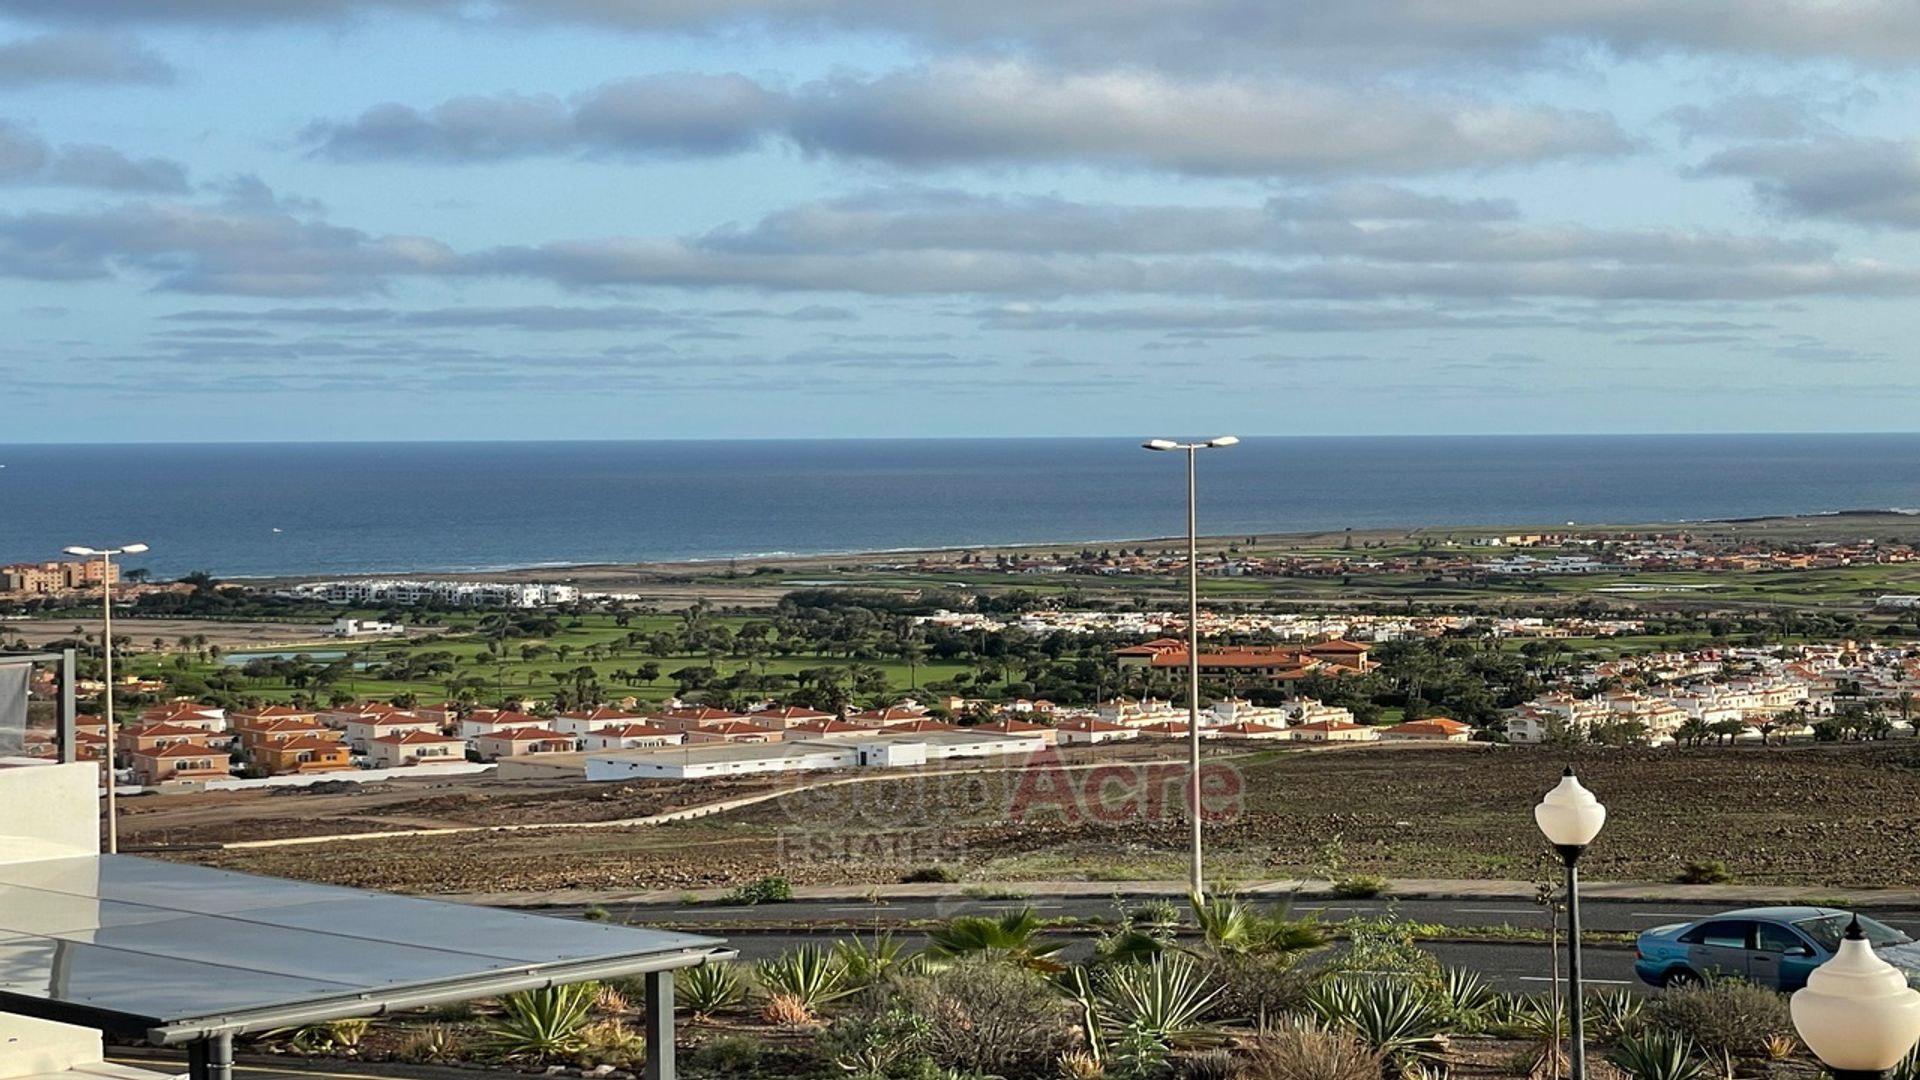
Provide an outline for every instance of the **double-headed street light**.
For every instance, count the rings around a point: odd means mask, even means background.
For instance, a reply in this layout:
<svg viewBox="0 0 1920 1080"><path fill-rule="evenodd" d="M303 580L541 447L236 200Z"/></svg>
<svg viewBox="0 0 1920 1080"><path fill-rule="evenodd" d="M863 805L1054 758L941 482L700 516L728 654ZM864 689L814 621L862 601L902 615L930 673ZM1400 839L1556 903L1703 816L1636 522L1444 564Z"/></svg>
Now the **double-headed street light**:
<svg viewBox="0 0 1920 1080"><path fill-rule="evenodd" d="M108 854L117 853L117 820L115 759L117 751L117 731L114 721L114 702L112 624L112 558L117 555L145 553L149 547L143 543L130 543L117 548L99 549L83 546L64 547L64 553L81 558L99 558L101 562L101 575L103 598L103 655L104 669L103 718L107 739L106 753L107 771L105 789L106 842Z"/></svg>
<svg viewBox="0 0 1920 1080"><path fill-rule="evenodd" d="M1606 821L1606 809L1593 794L1582 786L1569 765L1558 785L1550 791L1534 809L1536 824L1564 861L1568 910L1568 952L1571 1080L1584 1080L1585 1068L1577 861Z"/></svg>
<svg viewBox="0 0 1920 1080"><path fill-rule="evenodd" d="M1184 451L1186 455L1189 594L1188 630L1189 760L1190 871L1189 892L1196 897L1204 895L1202 867L1202 829L1200 781L1198 579L1195 455L1199 450L1230 447L1240 442L1236 436L1226 435L1195 443L1183 443L1166 439L1153 439L1142 444L1145 449L1164 452Z"/></svg>
<svg viewBox="0 0 1920 1080"><path fill-rule="evenodd" d="M1833 957L1809 974L1807 986L1793 994L1790 1004L1791 1018L1801 1039L1837 1080L1879 1080L1906 1055L1920 1038L1920 993L1910 988L1903 973L1875 954L1856 915Z"/></svg>

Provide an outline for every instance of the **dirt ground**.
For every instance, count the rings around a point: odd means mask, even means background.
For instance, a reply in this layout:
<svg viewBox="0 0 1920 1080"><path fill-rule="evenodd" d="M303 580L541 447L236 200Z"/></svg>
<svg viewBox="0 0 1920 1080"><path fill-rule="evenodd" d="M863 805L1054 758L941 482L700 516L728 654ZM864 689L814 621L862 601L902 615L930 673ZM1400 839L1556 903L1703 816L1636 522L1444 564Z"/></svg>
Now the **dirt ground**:
<svg viewBox="0 0 1920 1080"><path fill-rule="evenodd" d="M1176 876L1186 836L1177 798L1154 807L1120 773L1104 782L1109 816L1101 821L1073 793L1087 788L1023 774L907 778L785 798L697 821L652 828L501 833L336 843L292 848L181 853L180 857L261 872L412 892L686 888L735 884L774 872L805 883L890 883L912 868L945 861L979 880L1117 879ZM1669 881L1691 860L1722 859L1741 882L1814 887L1920 885L1920 741L1862 746L1587 752L1578 762L1583 780L1610 808L1610 821L1584 864L1593 879ZM1565 758L1546 751L1486 746L1294 754L1215 762L1209 773L1231 768L1242 795L1211 793L1208 844L1219 873L1241 879L1302 875L1325 869L1332 840L1345 870L1399 877L1549 879L1554 867L1532 822L1531 807L1556 780ZM419 794L374 808L351 803L341 812L384 821L458 821L600 809L599 784L577 793L469 802L462 796ZM631 783L604 797L609 818L692 795ZM298 820L322 804L288 814Z"/></svg>

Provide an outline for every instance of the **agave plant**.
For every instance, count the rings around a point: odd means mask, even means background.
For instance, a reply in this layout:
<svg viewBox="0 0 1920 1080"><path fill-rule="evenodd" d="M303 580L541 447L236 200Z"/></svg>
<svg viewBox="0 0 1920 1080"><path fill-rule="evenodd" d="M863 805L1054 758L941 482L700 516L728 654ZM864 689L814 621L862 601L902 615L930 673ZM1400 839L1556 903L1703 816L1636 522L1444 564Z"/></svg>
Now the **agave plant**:
<svg viewBox="0 0 1920 1080"><path fill-rule="evenodd" d="M1041 921L1032 907L1024 907L998 916L959 916L928 932L929 952L936 957L956 958L971 955L985 955L1002 959L1043 973L1056 974L1066 969L1053 957L1065 947L1065 943L1040 939Z"/></svg>
<svg viewBox="0 0 1920 1080"><path fill-rule="evenodd" d="M1309 997L1310 1008L1329 1026L1346 1030L1386 1059L1406 1061L1440 1060L1447 1046L1445 1013L1435 1002L1406 981L1391 979L1361 981L1330 979L1317 986Z"/></svg>
<svg viewBox="0 0 1920 1080"><path fill-rule="evenodd" d="M1594 991L1586 995L1584 1013L1593 1026L1594 1033L1602 1039L1615 1039L1633 1034L1643 1025L1646 1001L1644 997L1622 990Z"/></svg>
<svg viewBox="0 0 1920 1080"><path fill-rule="evenodd" d="M842 970L825 950L813 945L805 945L776 959L759 961L755 967L755 974L761 985L769 994L788 996L811 1013L821 1005L845 996L853 991L844 981Z"/></svg>
<svg viewBox="0 0 1920 1080"><path fill-rule="evenodd" d="M1701 1080L1706 1071L1691 1039L1683 1034L1658 1030L1620 1040L1609 1056L1609 1061L1632 1080Z"/></svg>
<svg viewBox="0 0 1920 1080"><path fill-rule="evenodd" d="M888 932L882 932L867 940L854 936L836 942L832 951L832 960L839 972L843 983L850 992L870 987L912 960L906 955L905 944Z"/></svg>
<svg viewBox="0 0 1920 1080"><path fill-rule="evenodd" d="M730 961L717 961L681 969L675 976L676 1000L691 1012L695 1019L704 1019L720 1009L738 1004L746 998L746 988L736 965Z"/></svg>
<svg viewBox="0 0 1920 1080"><path fill-rule="evenodd" d="M1443 990L1452 1012L1455 1023L1464 1029L1478 1032L1485 1028L1499 998L1481 975L1468 969L1450 968L1444 972Z"/></svg>
<svg viewBox="0 0 1920 1080"><path fill-rule="evenodd" d="M501 999L502 1014L485 1024L491 1051L508 1060L544 1063L553 1059L570 1056L580 1048L585 1030L590 1020L598 987L592 983L581 983L510 994Z"/></svg>
<svg viewBox="0 0 1920 1080"><path fill-rule="evenodd" d="M1196 1046L1207 1041L1208 1030L1203 1021L1208 1008L1221 992L1219 987L1209 986L1207 976L1193 960L1181 954L1167 954L1146 963L1122 965L1104 970L1094 985L1095 1009L1100 1026L1107 1031L1140 1034L1165 1047Z"/></svg>

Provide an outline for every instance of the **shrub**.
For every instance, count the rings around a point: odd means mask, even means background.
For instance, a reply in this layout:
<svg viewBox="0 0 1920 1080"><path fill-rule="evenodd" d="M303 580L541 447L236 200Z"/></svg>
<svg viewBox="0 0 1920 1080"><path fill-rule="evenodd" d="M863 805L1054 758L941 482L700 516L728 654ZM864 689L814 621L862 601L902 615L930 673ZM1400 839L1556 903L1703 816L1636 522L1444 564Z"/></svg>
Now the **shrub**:
<svg viewBox="0 0 1920 1080"><path fill-rule="evenodd" d="M1111 1038L1140 1033L1166 1049L1192 1045L1207 1031L1204 1020L1220 989L1210 986L1206 972L1189 957L1170 953L1146 963L1116 965L1101 972L1094 984L1096 1012L1101 1027Z"/></svg>
<svg viewBox="0 0 1920 1080"><path fill-rule="evenodd" d="M960 879L959 871L940 863L913 869L904 874L900 880L904 883L957 883Z"/></svg>
<svg viewBox="0 0 1920 1080"><path fill-rule="evenodd" d="M1308 1024L1297 1024L1263 1032L1244 1057L1241 1073L1244 1080L1381 1080L1382 1057L1345 1033L1331 1031Z"/></svg>
<svg viewBox="0 0 1920 1080"><path fill-rule="evenodd" d="M1729 980L1717 980L1703 986L1669 990L1647 1010L1649 1023L1666 1032L1691 1037L1703 1052L1718 1057L1730 1076L1734 1058L1764 1056L1769 1037L1793 1032L1786 998L1775 991L1748 983Z"/></svg>
<svg viewBox="0 0 1920 1080"><path fill-rule="evenodd" d="M698 966L679 970L675 976L676 1002L691 1012L696 1019L704 1018L721 1009L739 1004L746 998L746 989L738 968L732 961L711 961Z"/></svg>
<svg viewBox="0 0 1920 1080"><path fill-rule="evenodd" d="M589 1068L605 1065L625 1068L644 1061L646 1050L645 1038L631 1030L621 1020L613 1019L589 1026L582 1031L579 1048L574 1055L576 1064Z"/></svg>
<svg viewBox="0 0 1920 1080"><path fill-rule="evenodd" d="M1586 1016L1592 1033L1601 1039L1616 1039L1636 1033L1645 1021L1646 998L1623 989L1589 992L1584 999Z"/></svg>
<svg viewBox="0 0 1920 1080"><path fill-rule="evenodd" d="M762 987L772 996L784 996L792 999L809 1013L826 1003L845 996L852 991L845 985L842 972L826 951L812 945L805 945L776 959L759 961L755 966L756 976Z"/></svg>
<svg viewBox="0 0 1920 1080"><path fill-rule="evenodd" d="M630 1011L631 1005L626 993L619 987L607 984L601 984L596 989L594 997L594 1007L598 1012L615 1015Z"/></svg>
<svg viewBox="0 0 1920 1080"><path fill-rule="evenodd" d="M1386 878L1370 874L1351 874L1335 880L1332 885L1332 896L1341 899L1363 899L1379 897L1388 891L1390 884Z"/></svg>
<svg viewBox="0 0 1920 1080"><path fill-rule="evenodd" d="M1218 1048L1177 1056L1173 1059L1174 1075L1180 1080L1236 1080L1238 1073L1237 1064L1232 1054L1226 1049Z"/></svg>
<svg viewBox="0 0 1920 1080"><path fill-rule="evenodd" d="M1676 881L1683 884L1731 884L1737 879L1723 860L1711 859L1688 862L1677 876Z"/></svg>
<svg viewBox="0 0 1920 1080"><path fill-rule="evenodd" d="M583 920L594 922L605 922L611 920L611 914L605 907L594 906L586 909L582 915Z"/></svg>
<svg viewBox="0 0 1920 1080"><path fill-rule="evenodd" d="M755 905L792 901L793 897L791 884L785 877L774 875L760 878L739 887L726 895L723 902L732 904Z"/></svg>
<svg viewBox="0 0 1920 1080"><path fill-rule="evenodd" d="M460 1059L463 1047L460 1040L453 1030L443 1024L430 1024L407 1035L395 1048L393 1056L402 1061L412 1063L432 1063L454 1061Z"/></svg>
<svg viewBox="0 0 1920 1080"><path fill-rule="evenodd" d="M796 1028L810 1026L815 1020L813 1010L793 995L777 992L768 996L762 1008L761 1017L766 1023L780 1027Z"/></svg>
<svg viewBox="0 0 1920 1080"><path fill-rule="evenodd" d="M905 944L888 932L882 932L868 939L853 936L836 942L832 951L832 961L838 969L842 983L850 991L862 990L875 984L904 963L910 962L911 958L905 956Z"/></svg>
<svg viewBox="0 0 1920 1080"><path fill-rule="evenodd" d="M837 1021L818 1038L817 1047L821 1057L842 1071L862 1080L880 1080L917 1064L922 1072L933 1063L926 1047L932 1027L926 1018L894 1005L881 1011L849 1016Z"/></svg>
<svg viewBox="0 0 1920 1080"><path fill-rule="evenodd" d="M1699 1080L1704 1071L1691 1040L1684 1034L1665 1031L1653 1031L1621 1040L1609 1055L1608 1060L1631 1080Z"/></svg>
<svg viewBox="0 0 1920 1080"><path fill-rule="evenodd" d="M1308 994L1313 984L1312 976L1299 965L1291 955L1233 956L1215 958L1210 965L1212 982L1222 989L1213 1006L1212 1015L1217 1019L1247 1021L1258 1027L1263 1027L1283 1016L1303 1011L1307 1006Z"/></svg>
<svg viewBox="0 0 1920 1080"><path fill-rule="evenodd" d="M1056 1062L1056 1069L1059 1080L1103 1080L1105 1069L1099 1057L1087 1050L1072 1050L1061 1053Z"/></svg>
<svg viewBox="0 0 1920 1080"><path fill-rule="evenodd" d="M1309 1000L1314 1013L1328 1026L1347 1031L1387 1060L1439 1060L1446 1048L1446 1012L1411 982L1392 978L1371 980L1327 980L1316 987Z"/></svg>
<svg viewBox="0 0 1920 1080"><path fill-rule="evenodd" d="M939 1067L1009 1076L1038 1074L1056 1062L1058 1055L1072 1045L1074 1019L1069 1004L1038 974L1012 965L974 957L961 959L942 970L903 977L890 987L893 1002L930 1022L927 1049Z"/></svg>
<svg viewBox="0 0 1920 1080"><path fill-rule="evenodd" d="M581 983L510 994L501 999L502 1014L486 1023L490 1051L506 1060L541 1063L570 1055L580 1048L582 1034L588 1023L597 987L594 983Z"/></svg>
<svg viewBox="0 0 1920 1080"><path fill-rule="evenodd" d="M750 1074L763 1055L763 1047L755 1040L744 1036L721 1035L700 1044L688 1056L688 1063L697 1068L728 1076L737 1076Z"/></svg>

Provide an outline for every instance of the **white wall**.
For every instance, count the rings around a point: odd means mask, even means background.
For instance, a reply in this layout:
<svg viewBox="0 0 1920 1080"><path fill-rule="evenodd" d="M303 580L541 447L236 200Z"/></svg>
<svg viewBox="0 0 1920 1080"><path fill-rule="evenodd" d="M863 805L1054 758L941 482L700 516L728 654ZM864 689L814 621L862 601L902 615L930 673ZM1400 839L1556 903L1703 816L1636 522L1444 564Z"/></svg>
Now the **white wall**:
<svg viewBox="0 0 1920 1080"><path fill-rule="evenodd" d="M98 854L101 823L100 768L95 761L60 764L35 764L0 768L0 863Z"/></svg>

